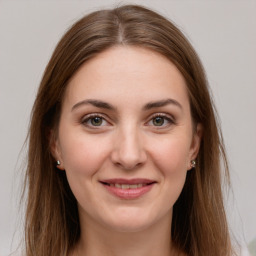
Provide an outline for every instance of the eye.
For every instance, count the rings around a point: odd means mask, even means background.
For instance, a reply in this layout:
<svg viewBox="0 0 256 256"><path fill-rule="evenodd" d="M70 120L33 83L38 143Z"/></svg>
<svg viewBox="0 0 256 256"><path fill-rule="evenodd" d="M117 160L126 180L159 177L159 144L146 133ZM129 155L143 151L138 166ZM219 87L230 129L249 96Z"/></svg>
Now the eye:
<svg viewBox="0 0 256 256"><path fill-rule="evenodd" d="M153 118L153 120L152 120L154 125L156 126L160 126L164 125L165 119L162 117L160 116L156 116L158 117Z"/></svg>
<svg viewBox="0 0 256 256"><path fill-rule="evenodd" d="M94 126L98 126L102 125L103 121L104 120L100 117L92 117L94 118L90 118L90 123Z"/></svg>
<svg viewBox="0 0 256 256"><path fill-rule="evenodd" d="M175 123L174 120L165 114L156 114L148 123L148 125L158 127L168 127L170 125Z"/></svg>
<svg viewBox="0 0 256 256"><path fill-rule="evenodd" d="M108 125L108 123L104 118L104 117L99 114L92 114L85 116L82 121L82 125L83 124L88 127L100 127Z"/></svg>

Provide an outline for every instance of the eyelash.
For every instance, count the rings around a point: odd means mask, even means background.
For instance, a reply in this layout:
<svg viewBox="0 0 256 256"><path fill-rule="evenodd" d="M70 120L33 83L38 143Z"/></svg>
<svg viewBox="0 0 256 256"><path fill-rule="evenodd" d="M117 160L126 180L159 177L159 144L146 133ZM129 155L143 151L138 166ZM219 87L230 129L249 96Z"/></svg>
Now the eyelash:
<svg viewBox="0 0 256 256"><path fill-rule="evenodd" d="M161 126L154 126L157 127L159 129L169 127L169 126L177 123L175 122L174 118L172 118L167 114L161 113L157 113L155 114L151 117L150 122L152 122L155 118L160 117L164 119L164 121L167 121L168 123L168 124Z"/></svg>
<svg viewBox="0 0 256 256"><path fill-rule="evenodd" d="M92 119L98 117L105 121L106 122L108 122L104 116L98 113L93 113L95 114L89 114L84 117L86 118L83 118L81 123L86 126L90 128L92 127L95 128L98 127L93 125L92 124L90 125L86 123L91 120L92 122ZM100 127L102 126L98 126L99 127Z"/></svg>
<svg viewBox="0 0 256 256"><path fill-rule="evenodd" d="M159 126L155 125L151 125L158 128L159 129L168 127L171 125L176 124L175 120L168 115L163 113L157 113L152 116L151 117L149 121L147 121L147 125L149 122L153 122L154 119L158 117L165 119L163 120L168 122L168 124ZM102 120L108 123L108 122L104 116L98 113L93 113L95 114L90 114L85 116L82 120L81 123L87 127L94 129L98 127L102 127L102 125L97 126L97 125L88 124L87 122L94 120L92 119L98 117ZM148 124L147 126L149 126Z"/></svg>

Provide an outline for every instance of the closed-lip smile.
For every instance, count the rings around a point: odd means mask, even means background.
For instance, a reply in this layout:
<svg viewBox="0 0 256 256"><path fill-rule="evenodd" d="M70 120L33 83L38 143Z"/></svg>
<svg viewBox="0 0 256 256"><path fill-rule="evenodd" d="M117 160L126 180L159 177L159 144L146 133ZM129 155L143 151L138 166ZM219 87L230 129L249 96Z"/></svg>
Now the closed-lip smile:
<svg viewBox="0 0 256 256"><path fill-rule="evenodd" d="M115 179L110 179L100 180L100 183L113 195L122 199L136 199L140 197L146 193L150 191L154 184L158 183L154 180L141 178L129 179L117 178Z"/></svg>

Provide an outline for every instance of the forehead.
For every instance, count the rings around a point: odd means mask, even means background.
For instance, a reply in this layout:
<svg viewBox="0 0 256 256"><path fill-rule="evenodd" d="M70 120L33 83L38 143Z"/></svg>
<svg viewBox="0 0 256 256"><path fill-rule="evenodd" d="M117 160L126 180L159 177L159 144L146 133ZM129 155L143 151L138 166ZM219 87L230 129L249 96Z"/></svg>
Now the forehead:
<svg viewBox="0 0 256 256"><path fill-rule="evenodd" d="M68 85L64 101L71 103L89 98L94 98L106 100L117 101L121 98L123 103L127 103L137 101L139 96L141 102L145 101L154 100L171 97L188 105L188 96L186 87L186 83L182 75L173 63L164 56L151 50L139 47L131 46L117 46L104 51L81 66L77 73L73 76Z"/></svg>

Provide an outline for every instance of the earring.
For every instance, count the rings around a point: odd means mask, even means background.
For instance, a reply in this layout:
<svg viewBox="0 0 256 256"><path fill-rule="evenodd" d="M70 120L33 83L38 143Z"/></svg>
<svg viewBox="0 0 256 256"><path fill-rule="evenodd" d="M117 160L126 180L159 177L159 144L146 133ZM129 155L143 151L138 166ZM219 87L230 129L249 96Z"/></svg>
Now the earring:
<svg viewBox="0 0 256 256"><path fill-rule="evenodd" d="M191 168L195 168L196 166L196 161L195 160L191 160Z"/></svg>
<svg viewBox="0 0 256 256"><path fill-rule="evenodd" d="M57 160L56 163L57 167L58 166L61 164L59 160Z"/></svg>

